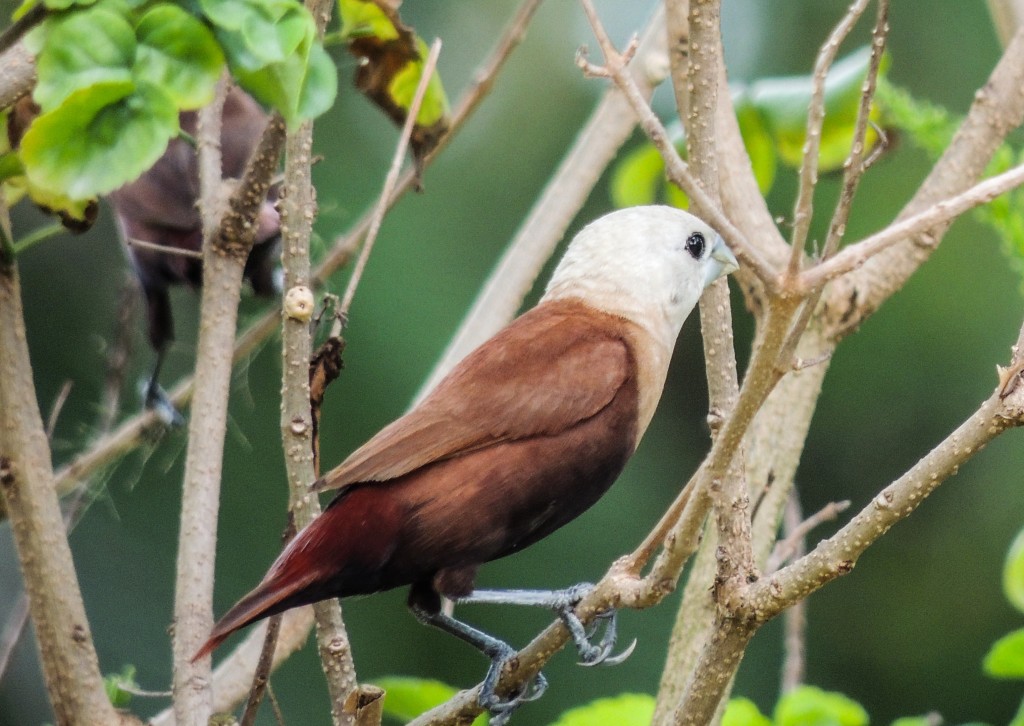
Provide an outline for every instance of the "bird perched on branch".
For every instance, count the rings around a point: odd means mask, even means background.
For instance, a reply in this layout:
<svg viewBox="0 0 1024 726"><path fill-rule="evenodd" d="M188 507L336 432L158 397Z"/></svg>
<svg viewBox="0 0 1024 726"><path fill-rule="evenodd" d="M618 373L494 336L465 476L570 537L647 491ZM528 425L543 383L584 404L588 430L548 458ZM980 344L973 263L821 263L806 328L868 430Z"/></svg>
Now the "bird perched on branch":
<svg viewBox="0 0 1024 726"><path fill-rule="evenodd" d="M596 646L572 610L587 587L557 591L474 592L473 583L479 565L525 548L577 517L599 499L618 476L648 426L661 395L676 336L707 285L738 266L722 239L698 218L677 209L653 206L615 211L584 228L571 243L539 303L470 354L415 409L383 429L311 488L340 490L324 512L289 543L258 586L223 616L195 658L206 656L234 631L269 615L327 598L366 594L410 584L409 605L417 619L451 633L479 649L493 660L480 695L481 705L505 720L518 703L538 697L546 684L541 676L523 693L504 701L494 691L504 663L516 653L510 646L442 612L441 599L544 605L556 611L568 626L584 663L613 662L614 621Z"/></svg>
<svg viewBox="0 0 1024 726"><path fill-rule="evenodd" d="M171 140L166 151L156 163L136 180L109 194L118 228L141 286L146 304L149 341L158 358L145 393L147 406L156 408L166 420L180 422L180 417L161 390L157 381L161 365L169 345L174 339L173 318L168 288L183 283L197 288L202 283L202 262L198 256L202 243L202 221L198 207L199 187L197 152L190 140L178 137ZM222 173L224 179L240 179L270 117L249 95L233 86L226 97L222 115L221 141ZM257 295L269 296L279 292L274 277L280 238L280 219L275 207L276 191L262 205L258 218L255 242L245 268L245 276ZM191 111L180 114L180 126L187 135L195 136L197 128L197 112Z"/></svg>

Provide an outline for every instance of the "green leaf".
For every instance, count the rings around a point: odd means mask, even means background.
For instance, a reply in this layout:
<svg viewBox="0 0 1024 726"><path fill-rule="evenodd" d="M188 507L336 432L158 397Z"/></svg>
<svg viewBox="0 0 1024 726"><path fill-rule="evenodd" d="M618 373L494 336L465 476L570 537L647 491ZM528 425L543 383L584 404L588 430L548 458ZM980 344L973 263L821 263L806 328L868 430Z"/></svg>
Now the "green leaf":
<svg viewBox="0 0 1024 726"><path fill-rule="evenodd" d="M316 28L312 17L304 7L293 0L199 0L202 10L215 26L215 33L223 48L230 68L241 86L262 103L278 110L290 126L323 113L333 104L337 88L337 76L334 64L317 39Z"/></svg>
<svg viewBox="0 0 1024 726"><path fill-rule="evenodd" d="M147 84L136 87L130 82L108 82L75 92L56 109L37 118L24 136L20 147L29 182L52 193L62 194L73 199L82 199L109 192L136 178L161 156L169 139L178 132L178 112L170 98L155 87Z"/></svg>
<svg viewBox="0 0 1024 726"><path fill-rule="evenodd" d="M397 676L392 676L376 680L376 684L386 692L383 708L385 715L407 722L427 711L447 701L458 692L456 688L436 680ZM487 723L486 715L482 715L473 722L474 726L482 726Z"/></svg>
<svg viewBox="0 0 1024 726"><path fill-rule="evenodd" d="M417 60L410 60L396 72L389 85L388 90L395 103L406 112L411 106L422 75L426 59L429 54L429 49L423 40L417 36L415 42L419 57ZM435 70L428 82L426 91L415 124L422 126L429 126L445 118L449 112L449 103L438 73Z"/></svg>
<svg viewBox="0 0 1024 726"><path fill-rule="evenodd" d="M722 726L772 726L771 720L760 712L756 704L745 698L733 698L728 702L721 721Z"/></svg>
<svg viewBox="0 0 1024 726"><path fill-rule="evenodd" d="M59 11L68 9L75 6L84 7L95 4L96 0L44 0L43 4L49 9Z"/></svg>
<svg viewBox="0 0 1024 726"><path fill-rule="evenodd" d="M615 165L610 182L610 194L613 204L620 208L652 204L657 203L659 190L664 180L664 164L659 151L651 143L646 143L631 151L619 162Z"/></svg>
<svg viewBox="0 0 1024 726"><path fill-rule="evenodd" d="M132 665L125 665L120 673L111 674L104 677L104 686L109 700L115 708L126 708L130 703L133 694L123 690L123 686L137 691L138 685L134 679L136 668Z"/></svg>
<svg viewBox="0 0 1024 726"><path fill-rule="evenodd" d="M818 687L802 686L787 693L779 700L774 712L774 723L778 726L868 726L869 716L861 705L839 693L824 691Z"/></svg>
<svg viewBox="0 0 1024 726"><path fill-rule="evenodd" d="M1024 629L1019 629L1002 637L994 643L985 657L983 665L985 672L989 675L996 678L1019 679L1024 678Z"/></svg>
<svg viewBox="0 0 1024 726"><path fill-rule="evenodd" d="M870 47L866 46L837 61L832 67L826 79L824 98L826 116L823 124L819 156L819 167L823 172L840 168L849 151L861 98L861 86L870 65ZM763 79L751 85L750 90L750 101L760 112L777 146L779 157L786 164L797 168L802 162L808 109L812 95L813 84L811 75ZM869 128L865 143L869 149L877 140L877 133ZM878 111L873 109L872 118L877 117ZM888 64L883 62L883 73Z"/></svg>
<svg viewBox="0 0 1024 726"><path fill-rule="evenodd" d="M384 41L398 39L399 33L391 19L374 2L367 0L339 0L339 12L342 21L341 36L347 40L354 38L372 36Z"/></svg>
<svg viewBox="0 0 1024 726"><path fill-rule="evenodd" d="M224 62L224 56L212 32L199 20L177 6L163 3L152 7L141 17L136 28L138 43L137 61L134 71L136 80L152 83L160 87L180 109L196 109L210 102Z"/></svg>
<svg viewBox="0 0 1024 726"><path fill-rule="evenodd" d="M766 194L774 185L778 162L775 144L759 112L747 99L745 94L740 93L734 102L741 133L758 187L762 194Z"/></svg>
<svg viewBox="0 0 1024 726"><path fill-rule="evenodd" d="M334 62L320 43L315 43L310 50L307 71L299 97L297 108L297 115L299 119L312 119L321 115L331 108L336 98L338 83L337 72Z"/></svg>
<svg viewBox="0 0 1024 726"><path fill-rule="evenodd" d="M51 17L40 28L41 34L36 38L41 41L37 61L38 82L32 96L44 112L54 109L74 92L94 84L123 82L131 79L136 50L135 33L127 18L103 4L92 8Z"/></svg>
<svg viewBox="0 0 1024 726"><path fill-rule="evenodd" d="M567 711L551 726L646 726L650 723L654 713L655 701L652 696L645 694L622 694L615 697L598 699L588 704Z"/></svg>
<svg viewBox="0 0 1024 726"><path fill-rule="evenodd" d="M1024 529L1016 537L1008 552L1003 571L1003 587L1005 595L1012 605L1024 613Z"/></svg>
<svg viewBox="0 0 1024 726"><path fill-rule="evenodd" d="M261 102L278 110L290 126L323 113L333 104L337 88L337 77L333 62L320 45L310 43L282 62L268 65L253 73L240 68L234 71L241 86Z"/></svg>
<svg viewBox="0 0 1024 726"><path fill-rule="evenodd" d="M303 6L293 0L199 0L202 10L214 25L216 33L233 68L240 68L252 72L271 64L283 61L298 50L301 45L315 38L315 27L312 18Z"/></svg>

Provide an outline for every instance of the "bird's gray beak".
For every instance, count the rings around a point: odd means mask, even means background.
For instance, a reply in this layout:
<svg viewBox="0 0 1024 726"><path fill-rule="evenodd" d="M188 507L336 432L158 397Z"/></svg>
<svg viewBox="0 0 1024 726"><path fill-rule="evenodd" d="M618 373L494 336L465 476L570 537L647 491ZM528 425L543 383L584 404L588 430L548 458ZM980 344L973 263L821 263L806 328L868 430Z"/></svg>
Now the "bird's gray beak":
<svg viewBox="0 0 1024 726"><path fill-rule="evenodd" d="M733 253L728 247L720 235L716 235L705 272L705 288L722 276L730 274L739 268L738 261Z"/></svg>

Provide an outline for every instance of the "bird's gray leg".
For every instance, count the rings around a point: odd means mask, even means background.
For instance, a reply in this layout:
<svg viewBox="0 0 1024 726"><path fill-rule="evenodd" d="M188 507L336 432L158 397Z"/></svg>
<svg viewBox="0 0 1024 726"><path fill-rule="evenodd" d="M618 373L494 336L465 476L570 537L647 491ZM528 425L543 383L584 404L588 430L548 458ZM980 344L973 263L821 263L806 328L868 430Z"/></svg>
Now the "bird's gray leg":
<svg viewBox="0 0 1024 726"><path fill-rule="evenodd" d="M166 426L176 428L185 425L185 420L158 382L159 374L165 357L165 348L161 348L157 353L157 359L152 373L148 381L143 384L143 394L146 408L154 411Z"/></svg>
<svg viewBox="0 0 1024 726"><path fill-rule="evenodd" d="M588 629L574 612L574 608L593 587L592 583L581 583L563 590L477 590L468 596L457 599L456 603L472 603L505 604L543 607L552 610L559 616L570 633L579 655L581 665L593 666L601 664L612 665L620 663L630 656L636 644L636 640L620 654L611 656L616 640L617 611L613 609L600 613ZM598 626L600 620L606 624L602 639L596 644L589 642Z"/></svg>
<svg viewBox="0 0 1024 726"><path fill-rule="evenodd" d="M547 682L542 673L538 673L522 693L505 700L495 693L504 665L516 656L517 651L506 643L446 614L439 612L431 612L411 602L410 608L414 615L420 622L437 628L457 637L480 651L492 661L482 684L479 699L480 705L492 714L491 726L501 726L506 723L512 712L523 703L539 699L547 687Z"/></svg>

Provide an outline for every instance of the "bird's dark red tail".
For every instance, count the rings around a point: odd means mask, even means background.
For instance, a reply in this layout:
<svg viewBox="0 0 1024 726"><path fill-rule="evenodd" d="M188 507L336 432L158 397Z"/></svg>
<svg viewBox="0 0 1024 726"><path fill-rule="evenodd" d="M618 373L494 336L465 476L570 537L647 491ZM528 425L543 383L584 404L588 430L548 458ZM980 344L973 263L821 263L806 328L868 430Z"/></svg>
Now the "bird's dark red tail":
<svg viewBox="0 0 1024 726"><path fill-rule="evenodd" d="M275 568L266 579L231 608L215 625L208 639L193 657L193 662L210 654L227 638L236 631L256 621L292 606L281 604L301 592L310 584L308 577L299 579L286 576Z"/></svg>
<svg viewBox="0 0 1024 726"><path fill-rule="evenodd" d="M215 625L208 639L192 659L196 660L209 654L234 632L258 620L291 608L329 598L372 592L379 589L380 578L374 576L386 559L396 536L392 525L397 521L395 505L385 490L357 488L344 492L316 519L293 539L273 564L260 584L227 612Z"/></svg>

